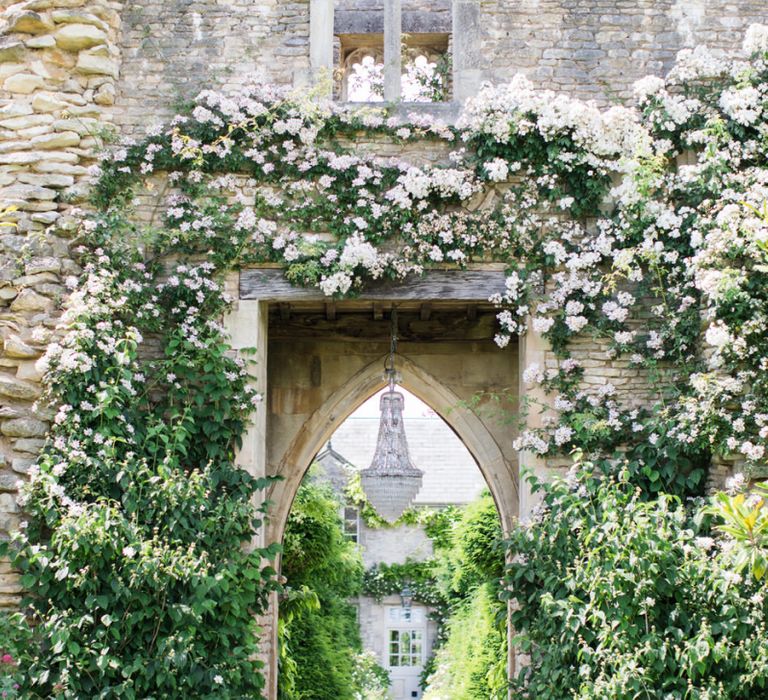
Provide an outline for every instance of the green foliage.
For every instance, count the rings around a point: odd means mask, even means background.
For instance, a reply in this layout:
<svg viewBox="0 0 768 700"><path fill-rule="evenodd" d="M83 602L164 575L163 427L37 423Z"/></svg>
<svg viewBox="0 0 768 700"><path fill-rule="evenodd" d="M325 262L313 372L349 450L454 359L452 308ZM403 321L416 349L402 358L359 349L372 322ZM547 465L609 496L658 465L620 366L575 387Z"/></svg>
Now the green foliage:
<svg viewBox="0 0 768 700"><path fill-rule="evenodd" d="M233 462L246 419L258 400L242 362L234 359L221 327L213 321L229 308L218 278L227 266L224 250L214 263L179 262L167 269L146 260L136 245L133 227L118 213L111 210L82 232L91 249L79 287L69 299L64 338L48 349L47 395L58 411L48 440L24 494L27 523L11 544L10 555L26 591L25 606L34 628L31 652L22 660L21 683L24 698L143 698L183 696L191 698L255 697L263 687L256 616L266 609L269 593L277 587L272 568L265 564L278 550L249 548L265 509L253 504L269 481L252 477ZM154 254L167 254L174 243L159 236L152 240ZM154 353L140 352L144 337L152 337Z"/></svg>
<svg viewBox="0 0 768 700"><path fill-rule="evenodd" d="M508 682L506 675L507 654L506 605L499 597L500 579L504 572L504 551L499 517L492 497L486 492L470 504L433 521L431 529L435 535L435 557L429 564L433 581L431 589L441 603L439 610L441 626L438 649L424 670L425 698L442 698L446 700L490 700L505 697Z"/></svg>
<svg viewBox="0 0 768 700"><path fill-rule="evenodd" d="M533 489L543 498L540 513L533 523L519 526L511 535L508 548L512 559L504 582L516 604L511 623L518 634L512 642L532 659L529 667L522 670L513 685L522 697L549 698L730 698L734 700L767 696L768 682L768 649L765 644L768 616L765 586L743 581L715 554L716 545L680 500L663 494L649 501L625 474L619 481L596 475L593 465L585 464L566 479L547 484L530 478Z"/></svg>
<svg viewBox="0 0 768 700"><path fill-rule="evenodd" d="M487 493L466 506L455 527L453 539L454 543L451 559L455 565L452 587L455 592L462 594L488 582L498 583L504 572L504 550L502 544L502 532L497 509L491 495Z"/></svg>
<svg viewBox="0 0 768 700"><path fill-rule="evenodd" d="M379 665L373 652L360 652L355 659L352 682L356 689L355 700L390 700L389 686L390 680L388 671Z"/></svg>
<svg viewBox="0 0 768 700"><path fill-rule="evenodd" d="M633 483L640 487L642 493L652 498L661 493L673 494L683 498L699 496L703 495L711 457L709 451L698 446L682 443L670 434L674 422L657 417L646 422L644 429L654 437L646 441L641 441L617 450L614 460L600 460L599 465L604 472L615 474L618 468L627 470Z"/></svg>
<svg viewBox="0 0 768 700"><path fill-rule="evenodd" d="M471 591L468 597L457 605L446 624L446 642L436 651L424 696L424 700L504 700L507 696L508 681L507 677L506 606L499 601L497 586L493 584L481 584Z"/></svg>
<svg viewBox="0 0 768 700"><path fill-rule="evenodd" d="M425 605L435 608L438 618L445 613L446 601L442 591L438 588L433 569L434 561L409 561L402 564L376 564L365 572L363 580L363 592L379 601L386 596L399 595L407 585L413 593L414 600Z"/></svg>
<svg viewBox="0 0 768 700"><path fill-rule="evenodd" d="M347 600L361 591L363 568L359 552L354 544L345 538L339 513L340 504L329 487L305 481L298 491L287 525L284 541L283 573L287 581L281 606L279 631L280 653L279 696L281 700L324 700L331 698L354 700L361 687L354 679L360 643L355 609Z"/></svg>
<svg viewBox="0 0 768 700"><path fill-rule="evenodd" d="M23 679L23 670L34 653L32 632L29 627L27 621L22 614L2 612L0 616L0 697L4 700L12 700L21 697L19 693Z"/></svg>
<svg viewBox="0 0 768 700"><path fill-rule="evenodd" d="M756 494L749 497L742 493L734 495L719 493L714 496L711 505L702 512L715 517L716 529L730 538L730 546L724 550L723 556L736 572L742 572L747 568L758 582L764 578L768 569L768 509L764 499L758 493L768 495L768 482L764 482L756 486Z"/></svg>

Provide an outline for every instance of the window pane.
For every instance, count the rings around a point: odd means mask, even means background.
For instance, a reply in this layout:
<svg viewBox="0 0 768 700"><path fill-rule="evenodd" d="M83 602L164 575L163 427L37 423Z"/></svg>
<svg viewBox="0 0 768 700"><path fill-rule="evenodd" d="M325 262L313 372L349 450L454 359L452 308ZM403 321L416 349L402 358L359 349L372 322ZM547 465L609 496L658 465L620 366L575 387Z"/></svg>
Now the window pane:
<svg viewBox="0 0 768 700"><path fill-rule="evenodd" d="M357 508L352 506L345 506L343 510L344 530L345 537L356 543L359 537L359 512Z"/></svg>
<svg viewBox="0 0 768 700"><path fill-rule="evenodd" d="M347 85L347 100L356 102L360 101L365 102L383 101L384 83L383 71L384 65L372 55L365 55L358 61L350 62Z"/></svg>

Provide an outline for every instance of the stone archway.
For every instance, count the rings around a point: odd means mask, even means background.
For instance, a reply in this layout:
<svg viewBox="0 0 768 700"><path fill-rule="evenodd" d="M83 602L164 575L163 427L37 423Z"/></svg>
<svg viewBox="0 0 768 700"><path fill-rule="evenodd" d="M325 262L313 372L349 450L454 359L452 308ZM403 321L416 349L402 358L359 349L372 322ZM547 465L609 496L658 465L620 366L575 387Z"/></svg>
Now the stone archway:
<svg viewBox="0 0 768 700"><path fill-rule="evenodd" d="M488 485L497 507L505 532L509 530L518 514L518 474L510 468L494 436L480 417L469 408L463 405L460 398L425 369L406 357L399 357L398 368L402 375L402 386L430 406L451 427L473 456ZM384 355L354 374L323 403L302 426L285 452L277 471L284 478L270 490L270 500L274 503L266 536L268 542L281 542L289 512L302 479L311 465L312 459L348 416L364 401L383 387L382 371Z"/></svg>
<svg viewBox="0 0 768 700"><path fill-rule="evenodd" d="M496 503L505 530L509 530L525 501L519 485L518 454L513 447L517 424L521 348L514 342L502 350L494 344L495 312L484 289L476 294L482 301L423 294L419 299L334 302L309 298L295 300L295 291L289 303L280 298L242 298L228 321L235 348L258 347L258 354L250 359L256 385L266 395L244 439L239 462L255 476L281 476L266 495L271 504L269 521L259 536L260 544L280 542L295 494L316 453L348 415L384 385L382 369L389 346L389 311L396 306L403 325L398 351L398 366L402 375L402 385L433 408L458 435L478 463ZM277 698L277 599L275 595L269 614L263 619L269 700ZM496 404L486 394L503 390L505 398ZM473 396L485 393L485 399L475 403Z"/></svg>

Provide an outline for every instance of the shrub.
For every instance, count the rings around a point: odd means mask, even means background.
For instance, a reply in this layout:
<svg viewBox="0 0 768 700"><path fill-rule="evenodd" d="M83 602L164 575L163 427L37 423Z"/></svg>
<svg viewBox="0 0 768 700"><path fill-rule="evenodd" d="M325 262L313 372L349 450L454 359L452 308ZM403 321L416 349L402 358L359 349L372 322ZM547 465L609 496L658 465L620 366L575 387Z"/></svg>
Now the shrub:
<svg viewBox="0 0 768 700"><path fill-rule="evenodd" d="M28 661L33 652L31 631L28 626L26 619L20 613L0 613L0 697L4 700L13 700L20 697L21 684L23 680L22 670Z"/></svg>
<svg viewBox="0 0 768 700"><path fill-rule="evenodd" d="M287 579L286 590L280 609L280 660L279 697L283 700L355 700L355 693L360 689L355 677L357 655L361 648L355 609L347 600L361 591L363 568L359 553L354 544L345 539L339 512L340 506L330 487L309 482L302 484L297 494L287 525L284 543L283 573Z"/></svg>
<svg viewBox="0 0 768 700"><path fill-rule="evenodd" d="M446 625L447 640L436 652L423 700L501 700L507 698L507 686L506 605L499 601L497 586L486 583L475 588L467 599L458 604Z"/></svg>
<svg viewBox="0 0 768 700"><path fill-rule="evenodd" d="M434 589L442 600L442 626L439 646L424 672L425 700L471 700L505 698L507 690L507 638L506 619L507 605L499 598L500 580L504 570L504 553L500 520L492 497L487 492L455 513L438 528L435 557L431 567L435 578Z"/></svg>
<svg viewBox="0 0 768 700"><path fill-rule="evenodd" d="M571 471L568 479L544 483L530 477L533 490L542 496L542 507L534 523L517 527L508 544L514 561L508 566L505 582L517 608L511 619L517 634L512 642L531 657L512 684L521 697L557 700L564 698L728 698L732 700L768 697L767 588L753 580L743 581L718 554L719 545L705 528L706 519L692 517L703 506L665 495L649 501L625 474L617 479L596 476L590 464Z"/></svg>

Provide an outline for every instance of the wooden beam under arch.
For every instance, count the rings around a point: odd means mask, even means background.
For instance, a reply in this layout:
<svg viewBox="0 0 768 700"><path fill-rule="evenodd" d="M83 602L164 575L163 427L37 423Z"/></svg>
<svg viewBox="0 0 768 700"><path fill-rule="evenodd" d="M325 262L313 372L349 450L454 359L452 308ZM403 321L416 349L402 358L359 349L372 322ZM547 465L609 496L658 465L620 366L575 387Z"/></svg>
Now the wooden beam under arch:
<svg viewBox="0 0 768 700"><path fill-rule="evenodd" d="M354 298L361 301L417 301L436 300L460 303L488 303L489 297L504 290L506 277L503 268L495 266L491 269L445 270L429 270L423 276L412 275L401 281L382 280L372 283ZM318 288L295 287L285 278L283 268L249 268L240 271L239 295L241 299L256 299L267 302L285 303L315 301L329 301Z"/></svg>

